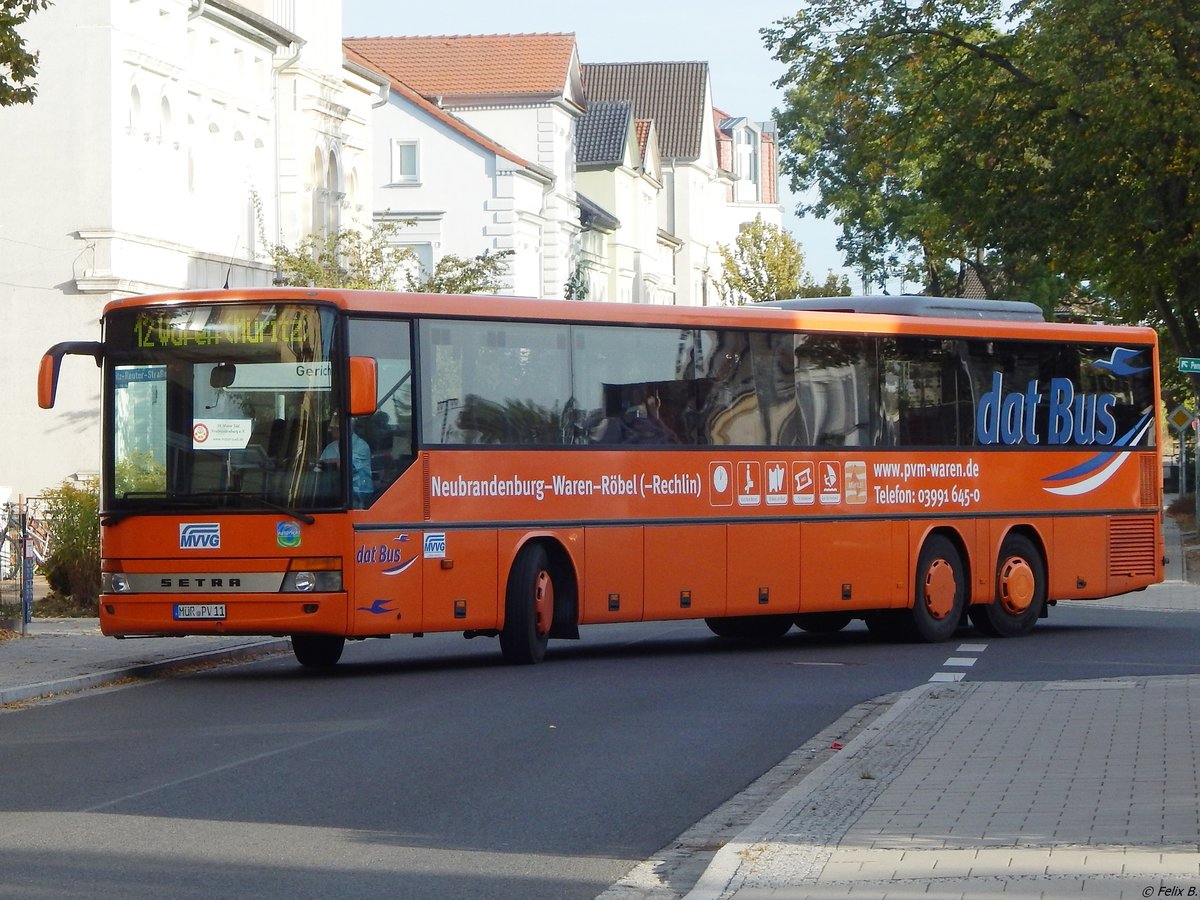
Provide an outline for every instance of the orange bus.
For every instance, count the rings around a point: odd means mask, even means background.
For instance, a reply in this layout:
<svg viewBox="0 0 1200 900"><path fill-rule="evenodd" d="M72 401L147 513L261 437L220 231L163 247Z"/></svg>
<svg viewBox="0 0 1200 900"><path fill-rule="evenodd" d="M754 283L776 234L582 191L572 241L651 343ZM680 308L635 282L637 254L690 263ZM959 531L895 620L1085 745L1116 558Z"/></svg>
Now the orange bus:
<svg viewBox="0 0 1200 900"><path fill-rule="evenodd" d="M102 631L119 637L198 634L286 635L304 666L333 666L348 640L447 631L497 637L506 660L539 662L550 638L575 638L588 623L702 618L719 637L772 638L792 628L832 632L859 618L875 633L925 641L943 641L968 622L991 636L1020 636L1058 600L1106 597L1159 582L1163 563L1156 336L1152 329L1044 323L1024 305L891 298L707 308L283 288L186 292L113 301L103 310L102 341L60 343L46 353L39 375L39 403L51 407L64 354L89 354L102 366Z"/></svg>

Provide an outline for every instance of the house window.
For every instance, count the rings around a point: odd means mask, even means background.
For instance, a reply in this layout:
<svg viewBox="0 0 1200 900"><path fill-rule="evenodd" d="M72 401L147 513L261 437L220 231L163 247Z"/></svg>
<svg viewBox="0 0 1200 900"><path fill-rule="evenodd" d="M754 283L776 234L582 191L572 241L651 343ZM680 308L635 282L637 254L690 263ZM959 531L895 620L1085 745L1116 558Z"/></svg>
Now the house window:
<svg viewBox="0 0 1200 900"><path fill-rule="evenodd" d="M391 184L412 184L419 182L419 146L417 141L391 140Z"/></svg>

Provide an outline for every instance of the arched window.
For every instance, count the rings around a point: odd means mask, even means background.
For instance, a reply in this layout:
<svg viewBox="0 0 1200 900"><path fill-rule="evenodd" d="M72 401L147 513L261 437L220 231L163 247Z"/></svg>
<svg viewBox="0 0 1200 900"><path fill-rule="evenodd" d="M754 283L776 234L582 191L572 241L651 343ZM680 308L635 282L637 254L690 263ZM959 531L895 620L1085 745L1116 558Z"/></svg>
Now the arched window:
<svg viewBox="0 0 1200 900"><path fill-rule="evenodd" d="M314 155L313 172L314 176L313 183L312 224L313 232L317 234L334 234L340 229L341 203L344 196L341 184L341 177L339 161L335 150L330 151L327 161L323 159L321 151L317 150Z"/></svg>

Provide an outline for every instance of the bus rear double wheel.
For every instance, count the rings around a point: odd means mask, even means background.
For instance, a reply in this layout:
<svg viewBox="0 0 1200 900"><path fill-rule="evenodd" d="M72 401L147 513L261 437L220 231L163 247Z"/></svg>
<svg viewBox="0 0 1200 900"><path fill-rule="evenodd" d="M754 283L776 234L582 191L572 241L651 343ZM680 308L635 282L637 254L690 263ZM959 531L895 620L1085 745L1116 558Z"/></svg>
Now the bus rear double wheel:
<svg viewBox="0 0 1200 900"><path fill-rule="evenodd" d="M983 633L992 637L1014 637L1023 635L1032 630L1045 607L1047 596L1047 583L1045 566L1040 553L1029 538L1020 534L1011 534L1005 538L998 555L994 597L991 603L971 606L968 611L972 623Z"/></svg>

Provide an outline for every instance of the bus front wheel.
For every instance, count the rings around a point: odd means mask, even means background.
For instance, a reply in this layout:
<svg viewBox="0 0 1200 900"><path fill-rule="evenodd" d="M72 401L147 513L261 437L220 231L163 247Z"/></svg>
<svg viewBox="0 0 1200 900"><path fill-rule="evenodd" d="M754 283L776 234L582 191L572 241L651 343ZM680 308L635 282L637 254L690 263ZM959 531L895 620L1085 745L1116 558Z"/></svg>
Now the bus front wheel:
<svg viewBox="0 0 1200 900"><path fill-rule="evenodd" d="M1024 535L1010 535L1003 542L998 557L994 599L991 603L969 607L968 614L973 624L984 634L994 637L1016 637L1027 633L1033 628L1045 605L1047 593L1045 567L1040 554L1032 542Z"/></svg>
<svg viewBox="0 0 1200 900"><path fill-rule="evenodd" d="M554 584L547 553L543 547L531 546L522 550L509 575L506 592L504 625L499 636L502 653L506 661L515 664L532 664L540 662L544 657L553 620L554 606Z"/></svg>
<svg viewBox="0 0 1200 900"><path fill-rule="evenodd" d="M962 620L967 586L965 570L960 554L952 542L944 535L933 535L925 543L919 556L915 582L915 596L908 623L913 637L920 641L933 643L950 639Z"/></svg>
<svg viewBox="0 0 1200 900"><path fill-rule="evenodd" d="M340 636L316 634L293 634L291 638L292 648L296 659L303 667L328 668L337 664L342 654L346 638Z"/></svg>

